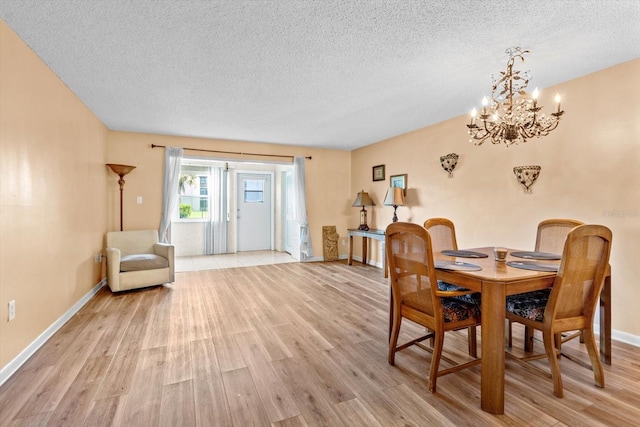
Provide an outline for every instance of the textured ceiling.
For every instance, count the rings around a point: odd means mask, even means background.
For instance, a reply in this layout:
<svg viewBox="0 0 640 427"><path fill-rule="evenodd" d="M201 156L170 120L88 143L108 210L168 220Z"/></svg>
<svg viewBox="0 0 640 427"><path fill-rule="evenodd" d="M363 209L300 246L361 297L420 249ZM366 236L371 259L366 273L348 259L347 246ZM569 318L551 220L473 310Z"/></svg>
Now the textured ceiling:
<svg viewBox="0 0 640 427"><path fill-rule="evenodd" d="M640 0L487 0L483 1L353 0L135 0L0 0L0 16L110 129L118 130L344 149L351 150L469 112L490 89L492 75L505 68L507 47L518 46L531 50L522 69L531 70L531 87L545 88L640 56ZM551 108L551 95L543 92L540 99ZM571 102L569 93L563 105L569 110Z"/></svg>

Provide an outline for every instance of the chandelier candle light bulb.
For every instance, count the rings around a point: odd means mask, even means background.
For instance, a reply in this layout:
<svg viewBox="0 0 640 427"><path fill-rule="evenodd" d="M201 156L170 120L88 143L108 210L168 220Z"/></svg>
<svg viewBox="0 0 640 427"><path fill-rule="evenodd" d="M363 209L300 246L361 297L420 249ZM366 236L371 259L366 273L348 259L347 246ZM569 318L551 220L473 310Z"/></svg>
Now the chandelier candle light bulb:
<svg viewBox="0 0 640 427"><path fill-rule="evenodd" d="M532 94L533 103L533 107L536 108L537 106L537 100L539 96L539 93L538 88L535 88L535 89Z"/></svg>

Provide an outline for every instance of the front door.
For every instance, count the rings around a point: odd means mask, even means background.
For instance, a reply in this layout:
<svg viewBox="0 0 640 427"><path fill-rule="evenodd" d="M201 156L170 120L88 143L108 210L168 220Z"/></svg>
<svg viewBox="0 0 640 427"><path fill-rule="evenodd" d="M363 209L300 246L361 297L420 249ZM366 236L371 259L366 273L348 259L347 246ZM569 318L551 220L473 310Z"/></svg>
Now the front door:
<svg viewBox="0 0 640 427"><path fill-rule="evenodd" d="M272 250L273 223L272 194L271 174L259 173L237 173L237 251L249 251Z"/></svg>

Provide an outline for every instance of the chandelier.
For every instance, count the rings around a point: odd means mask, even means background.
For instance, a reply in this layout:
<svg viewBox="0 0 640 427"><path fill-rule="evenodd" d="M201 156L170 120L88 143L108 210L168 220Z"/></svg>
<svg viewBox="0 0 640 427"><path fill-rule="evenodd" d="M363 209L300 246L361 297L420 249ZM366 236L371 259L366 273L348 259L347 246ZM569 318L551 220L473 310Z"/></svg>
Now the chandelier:
<svg viewBox="0 0 640 427"><path fill-rule="evenodd" d="M482 101L482 108L479 115L475 107L471 113L471 122L467 124L468 132L471 137L470 142L480 145L488 139L494 144L504 144L508 147L513 144L524 143L529 138L545 136L558 127L560 119L564 112L560 108L560 97L557 93L555 97L556 111L549 116L540 113L542 107L538 105L539 92L537 87L529 97L525 90L530 80L529 71L521 72L513 69L517 58L524 62L524 55L530 52L516 47L506 49L509 58L506 71L501 71L499 78L493 76L492 94L490 100L485 96Z"/></svg>

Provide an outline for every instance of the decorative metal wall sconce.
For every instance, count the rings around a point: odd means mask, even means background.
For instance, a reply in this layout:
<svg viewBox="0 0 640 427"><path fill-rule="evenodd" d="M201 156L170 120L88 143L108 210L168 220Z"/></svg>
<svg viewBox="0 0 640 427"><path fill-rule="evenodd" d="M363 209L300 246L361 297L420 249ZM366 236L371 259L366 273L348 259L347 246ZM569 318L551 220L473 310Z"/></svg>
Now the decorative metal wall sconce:
<svg viewBox="0 0 640 427"><path fill-rule="evenodd" d="M448 173L448 177L451 178L453 177L453 171L457 164L458 159L458 155L454 153L451 153L440 157L441 166Z"/></svg>
<svg viewBox="0 0 640 427"><path fill-rule="evenodd" d="M539 175L541 170L541 166L537 165L530 165L526 166L517 166L512 169L518 181L522 185L525 194L532 194L531 188L530 188L537 179Z"/></svg>

